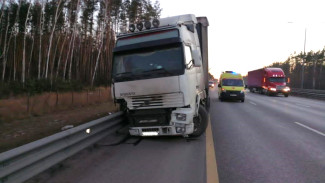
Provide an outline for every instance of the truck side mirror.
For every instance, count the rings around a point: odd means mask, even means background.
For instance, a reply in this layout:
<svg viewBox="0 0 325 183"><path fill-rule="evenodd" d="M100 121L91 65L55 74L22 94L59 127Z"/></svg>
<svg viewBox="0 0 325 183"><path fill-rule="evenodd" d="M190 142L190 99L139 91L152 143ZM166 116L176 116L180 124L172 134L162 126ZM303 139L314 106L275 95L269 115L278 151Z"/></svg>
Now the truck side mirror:
<svg viewBox="0 0 325 183"><path fill-rule="evenodd" d="M246 84L245 87L246 90L248 88Z"/></svg>
<svg viewBox="0 0 325 183"><path fill-rule="evenodd" d="M220 83L219 85L218 83L218 87L221 87Z"/></svg>
<svg viewBox="0 0 325 183"><path fill-rule="evenodd" d="M192 50L192 54L194 62L194 67L200 67L202 64L200 55L200 51L198 50Z"/></svg>

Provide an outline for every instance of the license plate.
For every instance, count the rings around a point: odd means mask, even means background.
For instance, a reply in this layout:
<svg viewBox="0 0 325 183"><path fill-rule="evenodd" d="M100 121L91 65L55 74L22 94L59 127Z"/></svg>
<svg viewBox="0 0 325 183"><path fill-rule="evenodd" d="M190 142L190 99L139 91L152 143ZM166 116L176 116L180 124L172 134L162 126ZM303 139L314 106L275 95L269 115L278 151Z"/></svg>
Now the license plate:
<svg viewBox="0 0 325 183"><path fill-rule="evenodd" d="M230 94L230 96L237 96L237 94Z"/></svg>
<svg viewBox="0 0 325 183"><path fill-rule="evenodd" d="M158 136L159 134L159 132L153 132L155 131L151 132L142 132L142 135L145 136Z"/></svg>

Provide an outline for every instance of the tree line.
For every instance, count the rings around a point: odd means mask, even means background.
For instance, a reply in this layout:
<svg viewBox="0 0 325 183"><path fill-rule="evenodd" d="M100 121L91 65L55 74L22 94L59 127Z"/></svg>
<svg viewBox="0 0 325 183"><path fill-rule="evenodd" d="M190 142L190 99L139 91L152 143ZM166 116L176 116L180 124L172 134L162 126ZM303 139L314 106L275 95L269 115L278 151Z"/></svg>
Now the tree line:
<svg viewBox="0 0 325 183"><path fill-rule="evenodd" d="M112 52L115 42L116 34L126 30L129 23L134 23L160 17L161 9L158 0L153 3L149 0L0 0L0 90L5 86L10 87L11 83L22 88L26 88L45 83L37 87L46 90L52 89L58 83L69 83L78 82L81 86L92 85L106 85L110 83Z"/></svg>
<svg viewBox="0 0 325 183"><path fill-rule="evenodd" d="M295 54L290 55L286 61L282 62L275 62L268 67L277 67L282 68L288 78L290 78L290 86L294 88L302 88L302 74L304 78L303 81L303 88L308 89L316 89L325 90L325 48L316 52L312 51L305 54L302 52L298 54L294 53Z"/></svg>

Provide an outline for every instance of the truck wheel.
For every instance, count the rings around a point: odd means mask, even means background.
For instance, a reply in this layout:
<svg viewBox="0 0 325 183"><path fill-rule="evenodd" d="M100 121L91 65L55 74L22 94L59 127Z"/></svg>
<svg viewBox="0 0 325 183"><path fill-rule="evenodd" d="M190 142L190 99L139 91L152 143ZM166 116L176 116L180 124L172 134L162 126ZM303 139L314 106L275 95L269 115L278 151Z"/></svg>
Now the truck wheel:
<svg viewBox="0 0 325 183"><path fill-rule="evenodd" d="M199 112L198 110L199 115L193 118L194 125L194 129L192 134L189 136L197 137L201 135L206 130L208 122L208 113L202 105L199 106Z"/></svg>
<svg viewBox="0 0 325 183"><path fill-rule="evenodd" d="M287 97L290 95L286 94L283 96Z"/></svg>
<svg viewBox="0 0 325 183"><path fill-rule="evenodd" d="M246 99L242 99L241 102L244 102L245 100Z"/></svg>
<svg viewBox="0 0 325 183"><path fill-rule="evenodd" d="M270 96L271 95L269 91L267 91L266 94L268 96Z"/></svg>
<svg viewBox="0 0 325 183"><path fill-rule="evenodd" d="M263 90L261 88L259 91L259 94L264 94Z"/></svg>

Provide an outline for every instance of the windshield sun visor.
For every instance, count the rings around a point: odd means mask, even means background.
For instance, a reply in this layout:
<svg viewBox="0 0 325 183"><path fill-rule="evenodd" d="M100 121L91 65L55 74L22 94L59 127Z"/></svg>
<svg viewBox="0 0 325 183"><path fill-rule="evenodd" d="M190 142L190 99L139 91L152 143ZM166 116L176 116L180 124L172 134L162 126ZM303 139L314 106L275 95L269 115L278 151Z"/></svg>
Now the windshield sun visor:
<svg viewBox="0 0 325 183"><path fill-rule="evenodd" d="M117 47L115 47L113 51L114 53L119 52L127 51L136 49L152 47L162 45L166 45L176 43L181 43L181 39L179 38L166 38L168 39L157 40L145 42L139 43L128 45Z"/></svg>
<svg viewBox="0 0 325 183"><path fill-rule="evenodd" d="M169 44L181 42L181 40L179 36L179 31L176 29L171 29L173 30L169 30L158 32L154 32L146 34L141 34L127 37L121 38L117 40L116 46L113 51L113 52L117 52L136 49L141 48L156 46Z"/></svg>

